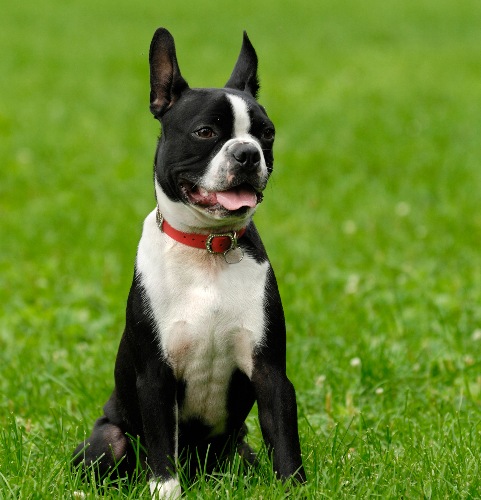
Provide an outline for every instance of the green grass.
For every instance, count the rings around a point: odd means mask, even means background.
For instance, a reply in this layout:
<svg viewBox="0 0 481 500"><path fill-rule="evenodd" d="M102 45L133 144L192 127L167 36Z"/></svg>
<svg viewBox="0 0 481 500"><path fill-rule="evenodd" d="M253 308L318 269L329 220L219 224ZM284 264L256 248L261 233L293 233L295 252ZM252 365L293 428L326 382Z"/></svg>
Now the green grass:
<svg viewBox="0 0 481 500"><path fill-rule="evenodd" d="M113 1L51 1L45 5L29 0L4 4L0 18L0 381L0 498L72 498L71 491L81 487L90 498L149 498L145 482L115 488L81 486L68 467L70 452L90 429L112 387L114 359L123 324L124 311L142 219L153 206L151 171L158 126L148 113L148 45L154 29L162 24L174 32L182 72L192 86L221 86L228 79L240 46L242 28L247 30L259 54L262 85L261 97L277 127L275 173L256 218L280 282L288 326L288 371L298 393L301 442L309 483L302 490L290 489L290 498L478 498L481 494L480 464L481 436L481 112L481 59L480 4L477 0L355 1L240 2L235 5ZM275 480L265 455L258 472L244 471L236 460L224 474L187 484L186 498L285 498L285 488ZM257 418L249 416L250 443L262 450Z"/></svg>

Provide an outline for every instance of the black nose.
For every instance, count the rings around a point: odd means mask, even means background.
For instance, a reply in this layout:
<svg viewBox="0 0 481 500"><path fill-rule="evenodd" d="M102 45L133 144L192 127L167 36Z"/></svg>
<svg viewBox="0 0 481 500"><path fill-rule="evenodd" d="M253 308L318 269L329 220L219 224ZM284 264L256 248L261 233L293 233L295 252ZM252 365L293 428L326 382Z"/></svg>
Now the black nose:
<svg viewBox="0 0 481 500"><path fill-rule="evenodd" d="M234 158L239 164L240 166L251 169L258 168L260 164L261 157L260 153L258 149L254 144L248 143L239 143L231 146L231 153Z"/></svg>

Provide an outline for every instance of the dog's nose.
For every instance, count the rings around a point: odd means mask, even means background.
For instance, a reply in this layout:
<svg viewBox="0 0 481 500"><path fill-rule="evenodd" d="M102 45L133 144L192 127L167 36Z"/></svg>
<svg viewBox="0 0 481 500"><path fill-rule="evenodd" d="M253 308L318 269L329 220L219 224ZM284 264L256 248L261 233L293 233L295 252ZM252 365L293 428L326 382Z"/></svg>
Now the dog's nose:
<svg viewBox="0 0 481 500"><path fill-rule="evenodd" d="M254 144L248 143L238 143L233 145L231 149L231 153L234 158L239 164L242 167L250 169L256 169L260 166L261 157L260 153L258 149Z"/></svg>

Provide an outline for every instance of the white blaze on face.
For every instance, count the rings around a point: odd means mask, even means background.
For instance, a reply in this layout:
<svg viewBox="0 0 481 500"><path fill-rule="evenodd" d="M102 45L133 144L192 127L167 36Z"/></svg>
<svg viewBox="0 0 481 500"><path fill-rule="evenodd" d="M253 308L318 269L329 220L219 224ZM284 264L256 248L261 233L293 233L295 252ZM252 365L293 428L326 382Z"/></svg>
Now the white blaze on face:
<svg viewBox="0 0 481 500"><path fill-rule="evenodd" d="M250 125L251 127L250 117L248 111L247 103L243 99L238 96L230 94L227 94L227 98L228 98L231 104L233 112L234 118L234 123L233 138L238 139L246 138L251 142L253 141L253 137L249 135Z"/></svg>

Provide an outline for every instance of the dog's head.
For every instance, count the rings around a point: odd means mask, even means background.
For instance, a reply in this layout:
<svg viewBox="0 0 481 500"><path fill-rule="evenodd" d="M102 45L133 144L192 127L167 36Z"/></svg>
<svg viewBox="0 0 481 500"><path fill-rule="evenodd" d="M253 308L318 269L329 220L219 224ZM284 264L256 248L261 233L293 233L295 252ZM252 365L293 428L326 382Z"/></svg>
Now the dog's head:
<svg viewBox="0 0 481 500"><path fill-rule="evenodd" d="M167 30L160 28L155 32L150 49L150 108L155 118L160 120L162 128L155 159L155 174L156 194L160 209L167 220L181 230L224 228L237 229L245 224L255 211L273 168L273 157L274 127L265 110L256 100L259 87L257 72L257 56L245 32L241 51L233 71L224 89L191 88L181 75L177 61L173 37Z"/></svg>

